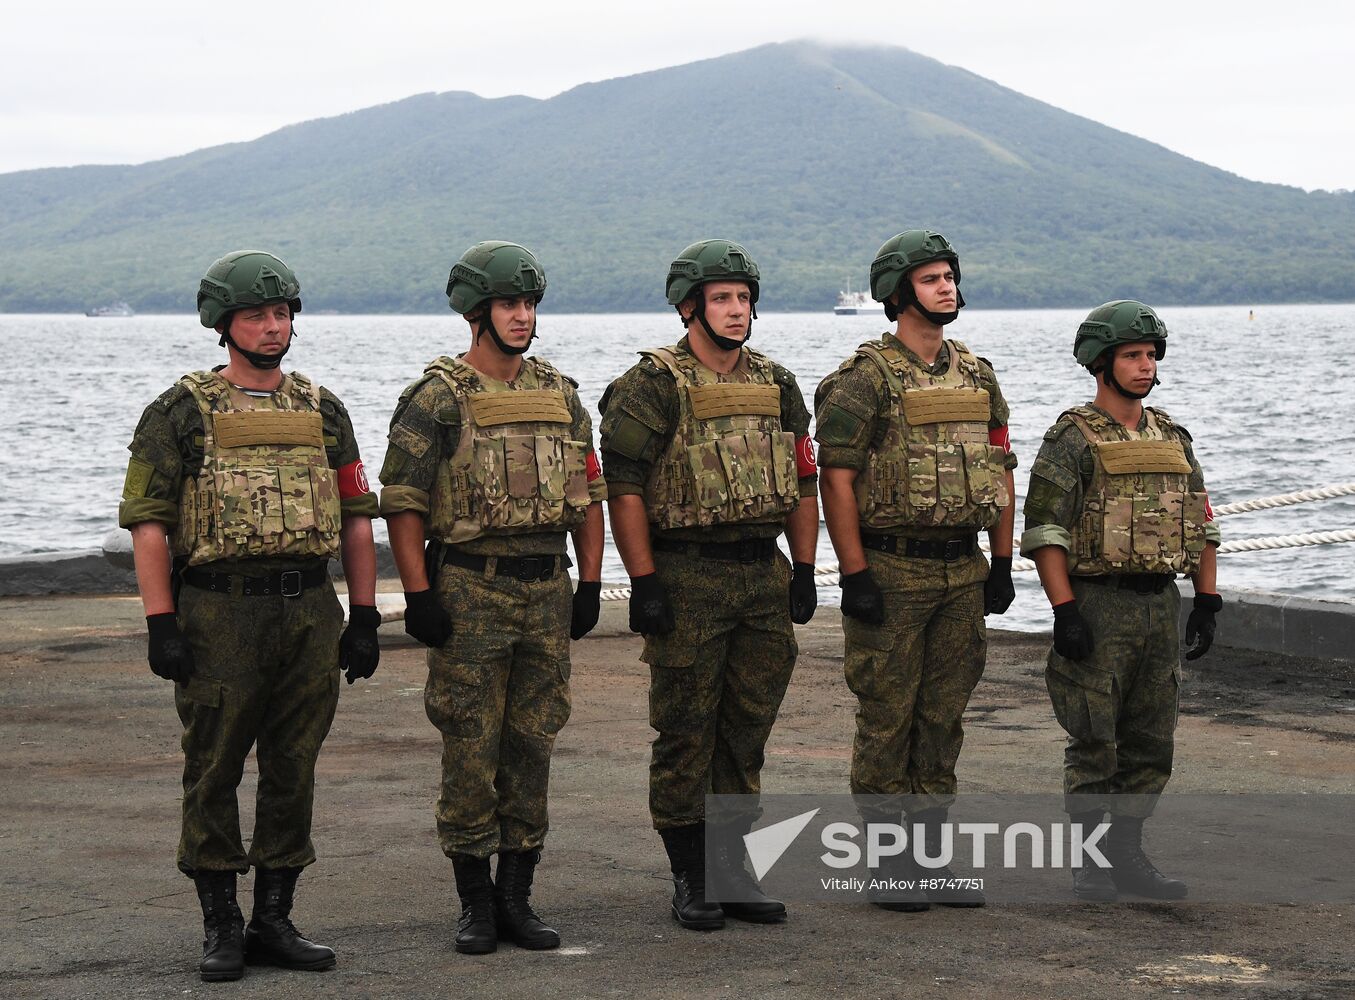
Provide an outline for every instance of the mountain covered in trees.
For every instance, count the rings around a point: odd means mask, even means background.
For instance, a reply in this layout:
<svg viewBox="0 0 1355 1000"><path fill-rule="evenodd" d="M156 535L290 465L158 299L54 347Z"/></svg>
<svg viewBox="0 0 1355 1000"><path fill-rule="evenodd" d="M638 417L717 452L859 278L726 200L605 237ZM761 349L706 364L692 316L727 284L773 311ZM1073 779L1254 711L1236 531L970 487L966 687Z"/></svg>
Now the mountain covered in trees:
<svg viewBox="0 0 1355 1000"><path fill-rule="evenodd" d="M191 311L198 278L218 254L241 246L274 249L299 271L308 309L354 312L435 312L446 308L443 289L451 262L472 242L497 237L536 249L548 272L552 312L662 309L667 262L689 241L718 234L743 242L764 269L763 309L826 309L847 280L862 288L877 245L904 228L939 228L962 253L965 297L975 307L1084 306L1120 296L1164 304L1355 300L1355 196L1248 181L902 48L830 46L797 41L579 87L547 100L519 97L487 99L465 92L427 94L144 165L43 169L0 175L0 311L69 311L120 298L142 311Z"/></svg>

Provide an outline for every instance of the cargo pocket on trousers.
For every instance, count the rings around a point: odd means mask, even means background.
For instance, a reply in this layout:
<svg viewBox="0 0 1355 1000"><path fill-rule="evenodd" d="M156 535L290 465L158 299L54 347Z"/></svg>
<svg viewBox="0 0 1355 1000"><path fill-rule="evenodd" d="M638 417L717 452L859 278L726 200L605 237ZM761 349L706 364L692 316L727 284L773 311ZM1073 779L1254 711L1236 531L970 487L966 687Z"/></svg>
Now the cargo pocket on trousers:
<svg viewBox="0 0 1355 1000"><path fill-rule="evenodd" d="M845 641L844 654L844 675L849 688L858 698L875 700L888 696L886 679L888 663L897 639L896 633L884 626L871 625L843 616L843 628Z"/></svg>
<svg viewBox="0 0 1355 1000"><path fill-rule="evenodd" d="M475 670L460 664L453 665L432 663L425 689L425 708L427 717L434 726L447 737L459 739L479 739L484 733L484 704L486 692Z"/></svg>
<svg viewBox="0 0 1355 1000"><path fill-rule="evenodd" d="M176 705L184 731L182 745L189 772L197 773L203 764L215 758L223 727L223 686L221 682L198 674L185 685L176 685Z"/></svg>
<svg viewBox="0 0 1355 1000"><path fill-rule="evenodd" d="M1046 668L1046 683L1056 718L1062 728L1073 738L1084 741L1102 743L1114 742L1116 730L1116 678L1109 672L1081 666L1052 653Z"/></svg>
<svg viewBox="0 0 1355 1000"><path fill-rule="evenodd" d="M702 690L705 671L693 669L697 650L689 648L674 649L668 648L654 654L651 661L650 708L650 725L656 732L665 733L698 732L703 727L705 712L700 709L709 699L709 693Z"/></svg>

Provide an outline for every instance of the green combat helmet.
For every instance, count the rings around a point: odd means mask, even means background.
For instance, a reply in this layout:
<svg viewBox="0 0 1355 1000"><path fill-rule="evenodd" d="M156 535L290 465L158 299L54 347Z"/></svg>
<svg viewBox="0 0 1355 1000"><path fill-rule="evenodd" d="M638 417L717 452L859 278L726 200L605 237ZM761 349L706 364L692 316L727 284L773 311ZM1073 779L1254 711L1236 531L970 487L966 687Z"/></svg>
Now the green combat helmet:
<svg viewBox="0 0 1355 1000"><path fill-rule="evenodd" d="M294 314L301 311L300 284L291 268L274 255L261 251L246 250L229 253L215 261L202 278L196 300L201 324L212 330L230 313L238 309L283 300L288 302Z"/></svg>
<svg viewBox="0 0 1355 1000"><path fill-rule="evenodd" d="M513 298L524 295L535 295L536 302L540 303L547 286L544 270L532 252L518 244L502 241L484 241L471 246L452 267L446 289L450 308L464 316L471 313L487 300L498 297Z"/></svg>
<svg viewBox="0 0 1355 1000"><path fill-rule="evenodd" d="M1093 365L1103 354L1117 345L1150 341L1156 344L1157 358L1161 359L1165 354L1168 331L1153 309L1136 300L1116 300L1097 307L1091 311L1076 332L1073 351L1078 363L1094 371Z"/></svg>
<svg viewBox="0 0 1355 1000"><path fill-rule="evenodd" d="M886 241L878 250L870 270L870 284L872 297L885 305L886 314L890 320L895 320L899 310L911 304L931 321L943 325L953 320L965 301L958 288L961 278L958 254L944 236L934 231L917 229L903 232ZM957 313L936 314L923 309L916 299L911 283L903 280L914 268L938 260L948 260L951 264L956 286L957 302ZM888 301L897 290L901 294L898 307Z"/></svg>
<svg viewBox="0 0 1355 1000"><path fill-rule="evenodd" d="M685 248L671 264L666 281L666 295L668 303L675 306L686 300L699 286L711 281L741 281L748 284L752 302L756 304L759 294L759 268L742 246L731 241L720 239L709 239L696 242Z"/></svg>
<svg viewBox="0 0 1355 1000"><path fill-rule="evenodd" d="M698 297L692 317L697 319L715 344L725 351L737 350L752 337L752 320L757 318L756 304L760 290L758 267L741 245L724 239L709 239L696 242L684 249L670 265L665 287L667 302L677 307L706 283L720 281L744 282L748 285L750 297L750 318L747 332L741 342L716 334L706 319L704 296ZM682 325L687 326L690 320L685 318Z"/></svg>

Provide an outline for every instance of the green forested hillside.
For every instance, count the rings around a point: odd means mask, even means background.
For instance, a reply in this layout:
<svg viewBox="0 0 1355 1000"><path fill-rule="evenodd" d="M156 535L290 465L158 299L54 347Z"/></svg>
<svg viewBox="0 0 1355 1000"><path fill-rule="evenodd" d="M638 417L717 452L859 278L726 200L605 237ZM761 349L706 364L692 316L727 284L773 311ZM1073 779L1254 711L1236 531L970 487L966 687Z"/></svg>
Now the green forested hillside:
<svg viewBox="0 0 1355 1000"><path fill-rule="evenodd" d="M121 298L143 311L190 310L198 277L215 255L244 245L276 249L302 277L307 308L381 312L441 311L447 269L462 249L478 239L509 238L536 248L549 272L551 310L610 311L660 308L666 263L687 241L722 234L745 243L763 266L765 309L826 309L847 277L861 288L875 247L897 230L923 226L942 229L963 255L966 296L972 306L1080 306L1126 295L1163 303L1355 300L1355 194L1315 193L1247 181L905 50L790 43L577 88L551 99L483 99L468 93L427 94L146 165L38 170L0 176L0 311L72 310Z"/></svg>

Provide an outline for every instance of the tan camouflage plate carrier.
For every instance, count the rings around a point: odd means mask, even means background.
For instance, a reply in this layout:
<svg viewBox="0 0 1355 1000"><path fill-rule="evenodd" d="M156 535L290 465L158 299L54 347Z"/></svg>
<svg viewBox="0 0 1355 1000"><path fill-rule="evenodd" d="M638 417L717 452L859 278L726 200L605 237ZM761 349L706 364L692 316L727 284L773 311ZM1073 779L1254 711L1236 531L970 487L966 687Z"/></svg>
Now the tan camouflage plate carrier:
<svg viewBox="0 0 1355 1000"><path fill-rule="evenodd" d="M268 397L255 397L235 387L215 372L196 372L178 381L191 392L200 409L204 432L204 455L200 474L183 482L174 551L195 566L224 558L273 556L328 557L337 554L340 544L341 509L336 472L330 468L325 448L319 389L297 372L284 375L280 389Z"/></svg>
<svg viewBox="0 0 1355 1000"><path fill-rule="evenodd" d="M947 340L952 361L944 375L933 375L915 364L889 339L862 345L856 352L872 360L884 374L890 393L888 425L882 445L870 452L869 464L854 484L861 524L872 529L924 526L982 529L992 527L1011 501L1005 478L1005 451L989 444L990 395L980 384L979 360L959 341Z"/></svg>
<svg viewBox="0 0 1355 1000"><path fill-rule="evenodd" d="M677 383L680 413L671 441L654 465L644 492L649 521L660 529L713 526L719 524L781 521L799 505L799 492L794 435L781 429L780 386L774 382L772 361L745 347L748 381L726 382L677 346L640 352L660 367L672 373Z"/></svg>
<svg viewBox="0 0 1355 1000"><path fill-rule="evenodd" d="M456 395L462 428L454 455L439 464L429 501L429 525L431 536L454 545L481 536L535 529L568 530L583 524L590 501L585 460L591 443L569 439L572 415L565 392L565 377L549 363L535 358L525 359L517 380L524 388L491 389L473 367L456 358L441 357L425 369L443 380Z"/></svg>
<svg viewBox="0 0 1355 1000"><path fill-rule="evenodd" d="M1146 426L1142 432L1132 431L1088 405L1071 409L1062 414L1079 429L1091 446L1094 474L1085 494L1081 518L1073 525L1069 569L1072 575L1194 573L1199 567L1201 553L1205 545L1206 493L1189 491L1191 465L1169 417L1158 409L1146 408Z"/></svg>

